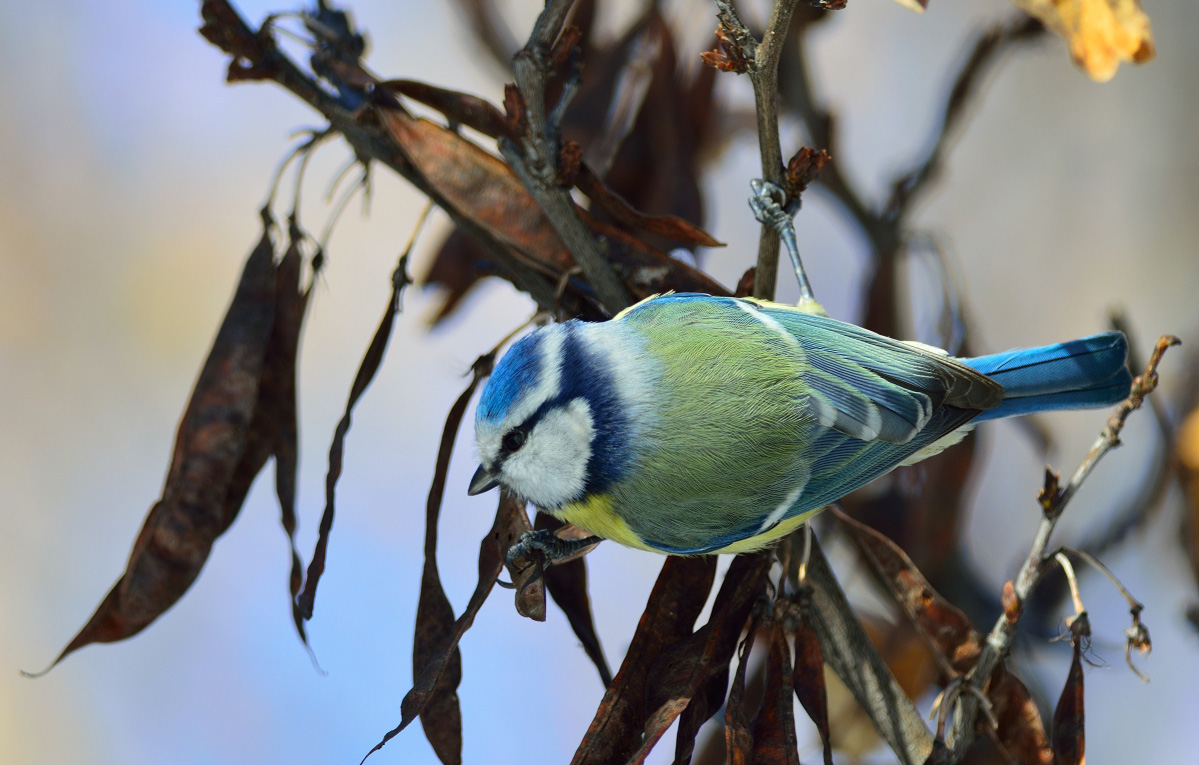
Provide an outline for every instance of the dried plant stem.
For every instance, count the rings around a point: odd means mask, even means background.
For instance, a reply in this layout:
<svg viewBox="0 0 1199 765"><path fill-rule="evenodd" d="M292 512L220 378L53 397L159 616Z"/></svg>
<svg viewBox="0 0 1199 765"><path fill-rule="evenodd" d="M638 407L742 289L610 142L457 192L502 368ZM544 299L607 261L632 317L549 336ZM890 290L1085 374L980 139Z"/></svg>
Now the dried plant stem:
<svg viewBox="0 0 1199 765"><path fill-rule="evenodd" d="M805 578L812 588L813 625L824 653L824 658L873 721L878 731L904 765L923 763L932 751L933 739L923 719L868 638L832 572L817 540L809 536L804 542ZM725 0L715 0L730 43L739 47L748 63L747 71L753 85L763 180L779 185L784 184L784 167L778 130L778 64L796 0L775 0L761 43L756 43L730 3ZM776 290L780 237L776 227L763 223L760 237L753 296L773 300Z"/></svg>
<svg viewBox="0 0 1199 765"><path fill-rule="evenodd" d="M253 72L255 76L242 75L241 79L270 79L290 91L317 111L344 137L362 164L375 160L391 168L444 210L454 223L484 246L513 276L514 284L533 298L543 310L553 310L556 304L554 282L531 268L506 246L469 218L458 213L437 190L408 160L375 122L360 119L359 113L346 107L331 93L323 89L275 44L268 31L252 29L227 0L204 0L201 11L205 24L201 31L208 40L233 56L233 66Z"/></svg>
<svg viewBox="0 0 1199 765"><path fill-rule="evenodd" d="M1017 614L1041 580L1052 557L1046 553L1050 537L1066 506L1103 456L1120 444L1119 435L1128 416L1142 405L1144 397L1157 387L1157 366L1166 349L1181 342L1175 336L1164 335L1158 340L1144 373L1134 380L1131 394L1112 414L1100 435L1064 489L1059 487L1057 476L1047 469L1045 486L1040 497L1043 515L1028 555L1014 582ZM981 687L986 685L995 669L1010 650L1018 621L1005 613L1000 615L985 642L976 664L967 676L968 681ZM974 739L976 718L979 708L975 695L964 695L951 732L952 746L950 762L960 762Z"/></svg>
<svg viewBox="0 0 1199 765"><path fill-rule="evenodd" d="M888 220L903 220L919 195L928 189L930 181L935 180L943 167L945 155L976 99L986 74L1001 60L1002 56L1016 45L1040 39L1046 28L1034 18L1022 14L1011 22L998 24L982 33L976 40L966 61L955 79L941 113L941 119L927 154L908 171L894 182L891 198L884 213Z"/></svg>
<svg viewBox="0 0 1199 765"><path fill-rule="evenodd" d="M762 40L757 49L749 75L753 86L761 162L764 180L778 184L783 182L783 165L778 126L778 65L786 35L797 0L775 0ZM756 297L773 299L776 287L780 239L777 231L768 225L761 228L755 276L754 293Z"/></svg>
<svg viewBox="0 0 1199 765"><path fill-rule="evenodd" d="M1062 548L1062 552L1077 556L1104 575L1117 589L1128 604L1130 609L1134 614L1138 614L1143 610L1143 606L1128 590L1109 568L1098 559L1086 551L1067 548Z"/></svg>
<svg viewBox="0 0 1199 765"><path fill-rule="evenodd" d="M550 0L537 21L527 44L515 57L513 63L517 86L522 97L528 131L518 142L503 138L498 141L501 153L536 201L583 271L604 307L613 314L629 305L629 297L595 239L580 218L569 191L558 184L558 123L562 109L555 109L548 120L545 111L545 91L547 81L552 74L549 50L560 31L573 0ZM569 85L562 97L564 103L572 91Z"/></svg>
<svg viewBox="0 0 1199 765"><path fill-rule="evenodd" d="M1064 552L1058 552L1052 555L1052 559L1056 560L1058 564L1061 568L1067 580L1069 590L1073 603L1075 616L1080 615L1086 611L1085 605L1082 602L1077 577L1072 565L1067 556Z"/></svg>
<svg viewBox="0 0 1199 765"><path fill-rule="evenodd" d="M750 78L754 93L757 128L763 179L781 186L784 182L784 168L779 136L778 117L778 66L792 15L799 0L775 0L761 42L756 44L746 71ZM758 298L773 299L776 287L780 239L777 229L764 224L761 229L753 295ZM733 40L745 49L754 38L727 0L715 0L723 22L733 30Z"/></svg>
<svg viewBox="0 0 1199 765"><path fill-rule="evenodd" d="M1087 551L1094 555L1101 555L1114 546L1123 542L1133 530L1142 528L1151 521L1161 507L1170 487L1182 475L1176 440L1175 425L1171 422L1161 398L1151 397L1149 402L1159 435L1150 468L1141 485L1122 509L1114 514L1112 522L1096 532L1095 536L1080 541L1074 546L1080 551ZM1146 357L1139 352L1129 320L1123 312L1115 312L1111 317L1111 327L1123 331L1129 340L1129 364L1140 369ZM1189 406L1181 406L1182 411L1189 410Z"/></svg>
<svg viewBox="0 0 1199 765"><path fill-rule="evenodd" d="M817 540L813 538L808 557L806 582L812 587L812 624L818 635L824 660L847 687L875 725L877 731L904 765L919 765L925 762L933 748L933 737L919 712L899 685L885 662L870 641L832 572Z"/></svg>
<svg viewBox="0 0 1199 765"><path fill-rule="evenodd" d="M895 326L894 289L894 264L910 233L908 220L915 203L938 175L956 134L979 96L983 79L1005 53L1017 45L1038 39L1043 31L1040 23L1022 16L1015 21L999 24L979 36L958 73L941 110L941 117L926 154L895 180L891 197L885 205L872 208L844 176L839 165L835 117L815 98L807 65L806 34L801 30L794 38L798 51L789 60L787 75L780 87L785 106L799 117L814 147L827 149L834 159L814 181L830 193L865 235L876 263L876 280L881 288L869 302L870 310L864 325L883 334L894 334L899 328Z"/></svg>

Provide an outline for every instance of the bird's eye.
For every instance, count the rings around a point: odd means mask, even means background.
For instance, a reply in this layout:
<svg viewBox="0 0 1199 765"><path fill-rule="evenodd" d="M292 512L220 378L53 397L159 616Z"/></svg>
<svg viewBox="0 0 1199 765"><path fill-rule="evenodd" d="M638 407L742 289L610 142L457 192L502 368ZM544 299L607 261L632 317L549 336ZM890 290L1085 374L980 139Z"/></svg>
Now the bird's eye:
<svg viewBox="0 0 1199 765"><path fill-rule="evenodd" d="M520 428L516 428L507 433L503 438L501 446L503 451L507 453L512 453L518 451L526 441L527 435L526 431Z"/></svg>

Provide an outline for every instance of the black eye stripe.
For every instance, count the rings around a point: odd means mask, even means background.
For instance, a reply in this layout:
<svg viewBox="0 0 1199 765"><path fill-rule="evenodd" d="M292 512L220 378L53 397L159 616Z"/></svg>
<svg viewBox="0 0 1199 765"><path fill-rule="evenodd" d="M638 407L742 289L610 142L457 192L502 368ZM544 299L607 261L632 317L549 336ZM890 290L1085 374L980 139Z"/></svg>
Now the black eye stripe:
<svg viewBox="0 0 1199 765"><path fill-rule="evenodd" d="M527 430L522 426L514 429L505 434L501 442L501 451L505 453L512 453L518 451L524 444L527 438Z"/></svg>

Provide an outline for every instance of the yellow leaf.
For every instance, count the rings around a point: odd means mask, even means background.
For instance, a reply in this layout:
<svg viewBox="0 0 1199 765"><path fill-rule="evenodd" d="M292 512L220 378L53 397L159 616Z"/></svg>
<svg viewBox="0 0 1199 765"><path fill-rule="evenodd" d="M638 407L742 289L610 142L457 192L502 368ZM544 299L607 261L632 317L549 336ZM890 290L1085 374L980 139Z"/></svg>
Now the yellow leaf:
<svg viewBox="0 0 1199 765"><path fill-rule="evenodd" d="M1075 63L1097 82L1111 80L1122 60L1140 63L1153 59L1155 52L1149 18L1141 8L1138 0L1012 0L1014 4L1041 21L1051 30L1066 40Z"/></svg>
<svg viewBox="0 0 1199 765"><path fill-rule="evenodd" d="M1184 420L1178 431L1176 447L1179 461L1183 470L1184 489L1189 505L1190 520L1185 526L1189 532L1189 541L1188 550L1195 573L1199 578L1199 407L1196 407Z"/></svg>
<svg viewBox="0 0 1199 765"><path fill-rule="evenodd" d="M1178 455L1180 460L1187 469L1199 474L1199 408L1195 408L1184 420L1178 432Z"/></svg>

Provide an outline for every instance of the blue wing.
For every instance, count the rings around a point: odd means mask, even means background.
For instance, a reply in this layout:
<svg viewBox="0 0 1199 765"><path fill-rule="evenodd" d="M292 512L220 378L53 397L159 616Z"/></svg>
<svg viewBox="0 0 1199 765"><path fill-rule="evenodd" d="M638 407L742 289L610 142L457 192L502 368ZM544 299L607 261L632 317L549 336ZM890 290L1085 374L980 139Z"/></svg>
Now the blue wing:
<svg viewBox="0 0 1199 765"><path fill-rule="evenodd" d="M956 359L873 333L856 326L825 317L803 313L784 306L771 304L759 307L763 314L780 325L797 340L814 371L803 378L811 387L833 404L839 416L832 421L818 420L822 424L863 441L877 441L905 445L934 425L933 414L944 405L977 412L999 405L1003 396L1003 387ZM864 410L880 427L853 427L853 422L844 422L844 414L860 421L858 413Z"/></svg>
<svg viewBox="0 0 1199 765"><path fill-rule="evenodd" d="M819 423L864 441L880 440L898 444L907 443L928 426L935 410L943 405L980 411L998 406L1004 398L1003 386L959 360L915 345L894 340L841 321L805 313L787 305L682 292L655 298L653 302L683 302L700 301L727 305L737 316L744 310L757 312L760 318L795 341L807 366L802 379L814 394L810 414Z"/></svg>
<svg viewBox="0 0 1199 765"><path fill-rule="evenodd" d="M925 347L897 341L850 324L802 312L786 305L687 293L662 296L655 301L711 301L728 306L730 310L757 312L763 322L780 330L797 345L805 364L801 379L811 394L803 404L810 419L822 426L802 454L811 467L801 495L779 519L774 508L751 514L744 522L693 548L649 542L665 552L688 554L710 552L767 531L767 526L820 508L884 474L922 450L970 422L1046 410L1110 404L1127 396L1131 377L1125 365L1126 341L1121 333L1109 333L1066 343L972 359L955 359Z"/></svg>
<svg viewBox="0 0 1199 765"><path fill-rule="evenodd" d="M789 518L829 504L886 473L917 452L963 426L983 412L1002 403L1003 387L957 360L838 321L771 305L761 309L798 339L813 367L821 373L804 379L839 405L853 397L877 408L884 424L875 435L840 426L840 421L827 428L810 447L811 473L802 495L784 517Z"/></svg>
<svg viewBox="0 0 1199 765"><path fill-rule="evenodd" d="M811 467L801 494L781 517L775 517L776 507L762 508L716 538L705 538L702 546L672 546L650 541L664 552L690 554L710 552L764 532L769 525L818 509L893 469L907 458L970 421L982 411L1002 402L1003 388L983 374L945 355L887 338L846 323L801 312L782 305L685 294L657 298L670 301L721 301L743 317L745 311L755 312L763 322L796 343L805 363L801 376L809 395L796 405L806 407L808 416L822 427L815 429L817 436L803 447L803 460Z"/></svg>

